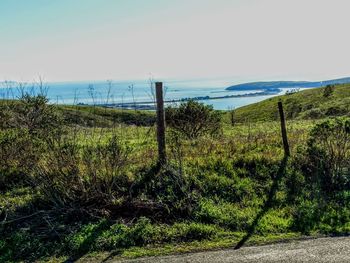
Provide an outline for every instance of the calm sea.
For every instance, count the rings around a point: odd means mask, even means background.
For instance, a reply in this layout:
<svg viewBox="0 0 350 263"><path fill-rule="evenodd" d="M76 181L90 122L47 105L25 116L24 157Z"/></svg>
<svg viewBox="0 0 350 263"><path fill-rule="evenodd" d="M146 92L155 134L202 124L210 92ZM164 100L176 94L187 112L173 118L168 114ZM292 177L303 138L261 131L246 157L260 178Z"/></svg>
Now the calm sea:
<svg viewBox="0 0 350 263"><path fill-rule="evenodd" d="M82 103L87 104L130 103L135 102L139 103L153 101L154 96L149 81L81 81L79 82L54 82L45 84L45 91L51 103L68 104L73 104ZM258 92L258 90L246 91L228 91L224 89L232 85L232 82L226 81L203 81L191 80L189 81L165 81L164 83L166 100L175 100L185 98L192 98L202 96L216 97L230 95L234 95ZM268 96L260 96L206 100L200 101L204 103L212 105L215 109L224 110L236 108L263 100L277 95L270 95ZM19 96L21 91L16 83L6 85L11 87L9 88L0 83L0 98L15 98ZM23 89L27 92L38 93L39 89L37 85L32 88L32 84L26 84ZM285 93L285 90L280 93L281 94Z"/></svg>

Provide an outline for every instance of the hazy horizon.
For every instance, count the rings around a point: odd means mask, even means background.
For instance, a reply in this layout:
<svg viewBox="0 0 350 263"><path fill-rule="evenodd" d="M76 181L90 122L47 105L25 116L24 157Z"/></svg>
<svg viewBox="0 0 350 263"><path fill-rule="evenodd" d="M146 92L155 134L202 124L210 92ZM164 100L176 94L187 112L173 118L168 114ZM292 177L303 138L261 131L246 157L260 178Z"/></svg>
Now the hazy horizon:
<svg viewBox="0 0 350 263"><path fill-rule="evenodd" d="M235 80L234 84L253 81L278 80L306 80L311 81L335 79L349 76L350 69L348 48L350 44L350 37L346 34L350 19L347 14L350 4L347 0L231 0L183 0L173 1L141 0L137 1L117 0L73 0L48 1L42 0L20 1L2 0L0 4L0 80L35 81L40 76L47 82L118 80L146 80L151 76L156 79L189 80L193 79L212 80Z"/></svg>
<svg viewBox="0 0 350 263"><path fill-rule="evenodd" d="M165 83L189 83L193 82L198 83L204 83L207 85L220 85L221 87L235 85L252 83L257 82L277 82L281 81L306 82L319 82L340 79L346 79L350 78L350 74L347 76L341 76L336 78L328 79L278 79L280 78L273 79L269 78L261 79L256 79L252 78L243 80L243 79L231 77L205 78L164 78L147 78L129 79L131 78L121 79L112 78L106 79L101 79L69 80L58 80L54 81L48 80L39 76L30 80L22 80L0 79L0 83L11 83L11 82L24 84L27 86L43 84L43 85L56 84L65 83L63 84L75 83L86 84L103 83L107 85L111 80L114 84L118 83L122 84L129 85L142 82L147 83L152 82L161 81Z"/></svg>

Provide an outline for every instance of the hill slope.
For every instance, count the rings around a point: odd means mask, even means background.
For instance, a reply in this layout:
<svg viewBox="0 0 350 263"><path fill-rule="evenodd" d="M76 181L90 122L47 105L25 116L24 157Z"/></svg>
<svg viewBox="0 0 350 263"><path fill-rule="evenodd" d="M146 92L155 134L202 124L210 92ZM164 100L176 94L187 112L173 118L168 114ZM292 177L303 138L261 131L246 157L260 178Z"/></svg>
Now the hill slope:
<svg viewBox="0 0 350 263"><path fill-rule="evenodd" d="M138 110L137 111L124 109L105 108L96 106L77 106L59 105L58 107L67 123L71 123L78 124L82 126L93 127L95 126L100 127L112 127L117 123L123 123L128 125L147 126L152 126L155 122L155 112Z"/></svg>
<svg viewBox="0 0 350 263"><path fill-rule="evenodd" d="M143 126L151 126L156 122L155 113L151 111L147 111L137 110L138 111L123 109L106 108L95 106L88 106L86 105L82 106L58 105L54 107L56 107L61 114L66 124L77 124L81 126L88 127L114 127L116 123L121 124ZM0 100L0 112L8 109L12 109L20 102L17 100ZM0 115L0 122L1 120L1 113Z"/></svg>
<svg viewBox="0 0 350 263"><path fill-rule="evenodd" d="M314 119L332 116L337 116L350 115L350 84L342 84L340 85L336 85L332 94L328 97L324 97L324 88L317 88L301 91L300 92L288 95L279 96L265 100L261 102L242 107L236 110L235 115L236 121L240 122L251 121L269 121L278 119L277 102L282 99L287 119Z"/></svg>
<svg viewBox="0 0 350 263"><path fill-rule="evenodd" d="M238 91L239 90L257 90L261 89L266 90L282 88L313 88L325 86L327 85L342 84L350 83L350 78L348 77L349 78L345 78L323 81L312 82L308 81L280 81L260 82L244 83L228 87L226 90Z"/></svg>

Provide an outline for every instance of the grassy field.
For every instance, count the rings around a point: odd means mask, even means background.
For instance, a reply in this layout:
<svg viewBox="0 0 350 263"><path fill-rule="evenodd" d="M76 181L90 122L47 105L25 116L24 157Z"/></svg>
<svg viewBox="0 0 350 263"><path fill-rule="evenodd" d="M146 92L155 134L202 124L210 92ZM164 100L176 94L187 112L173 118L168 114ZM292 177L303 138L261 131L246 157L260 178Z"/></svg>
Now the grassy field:
<svg viewBox="0 0 350 263"><path fill-rule="evenodd" d="M237 109L235 116L238 122L257 121L265 121L278 120L278 113L276 110L277 103L280 99L283 103L287 114L287 119L319 119L329 117L349 115L350 109L350 84L334 85L334 90L331 96L324 96L324 92L325 88L310 89L284 96L279 96L265 100L265 101L253 104Z"/></svg>
<svg viewBox="0 0 350 263"><path fill-rule="evenodd" d="M350 88L344 85L335 87L333 94L324 98L322 89L309 90L241 108L235 111L235 124L231 125L229 112L220 113L223 118L220 132L191 139L181 136L169 127L167 135L167 152L170 165L161 168L157 166L157 147L153 113L106 109L86 106L52 106L41 104L41 111L33 111L33 101L29 99L23 102L2 102L3 118L17 125L2 125L0 136L0 192L0 262L39 261L61 261L65 260L98 261L119 257L128 258L211 249L247 244L262 243L314 235L345 234L350 232L349 150L347 143L340 147L338 142L343 138L333 134L349 134L346 119L328 122L322 114L312 119L311 111L329 112L332 107L339 109L345 115L350 96ZM319 166L319 160L315 156L323 156L323 144L316 139L322 135L346 154L336 165L340 167L340 174L333 172L333 166ZM276 119L277 102L281 98L286 108L288 136L292 154L288 159L284 156L279 123ZM292 117L289 108L296 103L302 104L302 110ZM58 126L53 125L55 117L63 122ZM21 103L19 110L13 110L15 103ZM329 192L325 185L335 187ZM336 131L330 134L324 131L323 126L328 131ZM28 121L37 118L38 122Z"/></svg>

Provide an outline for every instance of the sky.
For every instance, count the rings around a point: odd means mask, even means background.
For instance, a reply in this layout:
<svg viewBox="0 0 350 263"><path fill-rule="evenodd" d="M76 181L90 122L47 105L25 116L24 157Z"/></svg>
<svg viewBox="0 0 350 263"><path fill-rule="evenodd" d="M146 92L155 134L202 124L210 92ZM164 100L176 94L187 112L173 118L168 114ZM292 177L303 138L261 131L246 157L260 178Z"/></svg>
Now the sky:
<svg viewBox="0 0 350 263"><path fill-rule="evenodd" d="M0 0L0 80L29 81L40 77L48 81L67 81L121 79L147 79L151 76L156 79L212 79L229 78L241 82L255 80L322 80L350 76L350 36L348 28L350 24L350 1L346 0Z"/></svg>

